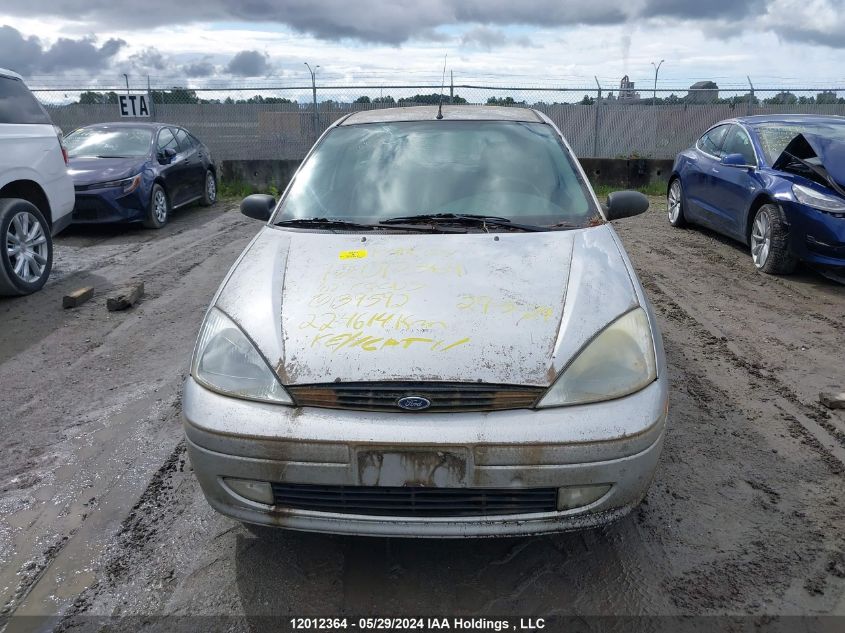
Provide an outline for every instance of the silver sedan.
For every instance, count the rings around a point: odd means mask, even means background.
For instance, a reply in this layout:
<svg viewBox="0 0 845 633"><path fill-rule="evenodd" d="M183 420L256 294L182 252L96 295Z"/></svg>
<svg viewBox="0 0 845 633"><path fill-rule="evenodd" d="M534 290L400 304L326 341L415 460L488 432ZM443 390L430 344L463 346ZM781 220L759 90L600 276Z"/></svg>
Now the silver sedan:
<svg viewBox="0 0 845 633"><path fill-rule="evenodd" d="M520 108L446 106L379 110L352 114L333 125L312 149L278 203L268 196L250 196L241 204L244 214L267 221L225 278L204 317L183 399L184 423L192 466L211 506L242 522L341 534L431 537L505 536L585 528L614 521L634 509L646 493L658 461L668 416L666 366L653 312L610 220L646 211L647 199L633 192L612 193L605 207L600 206L576 158L555 126L542 113Z"/></svg>

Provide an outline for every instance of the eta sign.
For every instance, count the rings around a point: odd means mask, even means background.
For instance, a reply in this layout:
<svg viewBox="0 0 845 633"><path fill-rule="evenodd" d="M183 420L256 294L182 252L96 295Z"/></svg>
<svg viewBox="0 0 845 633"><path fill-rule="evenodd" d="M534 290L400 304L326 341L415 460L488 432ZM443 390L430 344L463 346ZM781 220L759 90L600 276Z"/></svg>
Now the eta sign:
<svg viewBox="0 0 845 633"><path fill-rule="evenodd" d="M121 117L149 117L150 113L148 105L148 97L147 93L138 93L134 94L122 94L118 95L120 112Z"/></svg>

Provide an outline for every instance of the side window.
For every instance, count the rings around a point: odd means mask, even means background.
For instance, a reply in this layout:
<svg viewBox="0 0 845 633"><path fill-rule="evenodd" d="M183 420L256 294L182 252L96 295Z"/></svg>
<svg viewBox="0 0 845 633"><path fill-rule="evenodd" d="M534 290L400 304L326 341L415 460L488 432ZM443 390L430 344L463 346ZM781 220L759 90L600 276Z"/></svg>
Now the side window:
<svg viewBox="0 0 845 633"><path fill-rule="evenodd" d="M190 137L184 129L178 128L176 130L176 138L180 147L182 151L188 151L193 149L193 143Z"/></svg>
<svg viewBox="0 0 845 633"><path fill-rule="evenodd" d="M722 156L721 151L721 147L729 127L728 125L722 125L710 130L702 136L696 144L699 149L707 153L718 157Z"/></svg>
<svg viewBox="0 0 845 633"><path fill-rule="evenodd" d="M180 150L177 142L172 132L169 128L163 128L159 134L157 145L157 149L159 153L164 152L165 149L172 149L178 153Z"/></svg>
<svg viewBox="0 0 845 633"><path fill-rule="evenodd" d="M0 124L51 124L51 120L40 104L22 81L16 78L0 76Z"/></svg>
<svg viewBox="0 0 845 633"><path fill-rule="evenodd" d="M738 125L732 125L725 139L722 149L723 155L734 154L741 154L748 165L756 165L757 163L752 144L748 134Z"/></svg>

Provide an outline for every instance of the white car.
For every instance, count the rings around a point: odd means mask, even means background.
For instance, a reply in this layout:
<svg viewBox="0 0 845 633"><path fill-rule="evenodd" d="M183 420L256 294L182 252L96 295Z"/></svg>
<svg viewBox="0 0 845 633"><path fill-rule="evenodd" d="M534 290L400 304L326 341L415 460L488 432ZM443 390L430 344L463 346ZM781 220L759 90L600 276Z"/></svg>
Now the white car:
<svg viewBox="0 0 845 633"><path fill-rule="evenodd" d="M67 172L67 156L62 145L61 131L53 125L48 115L16 73L0 68L0 246L0 295L24 295L37 291L44 285L51 271L53 255L52 237L70 223L75 197L73 184Z"/></svg>

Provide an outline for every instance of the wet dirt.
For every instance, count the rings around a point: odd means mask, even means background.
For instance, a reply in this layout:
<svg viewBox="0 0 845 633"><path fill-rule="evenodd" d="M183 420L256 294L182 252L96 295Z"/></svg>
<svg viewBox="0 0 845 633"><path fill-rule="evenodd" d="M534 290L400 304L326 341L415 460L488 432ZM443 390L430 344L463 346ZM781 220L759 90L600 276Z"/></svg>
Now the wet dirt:
<svg viewBox="0 0 845 633"><path fill-rule="evenodd" d="M619 222L616 227L653 304L664 336L671 383L670 427L654 483L643 505L622 521L600 530L520 539L451 541L335 537L274 530L252 531L215 513L203 498L182 445L179 393L202 312L226 271L259 226L221 205L182 212L164 231L85 229L58 237L55 276L44 291L27 299L0 299L0 421L5 440L0 473L0 614L10 630L25 630L33 622L9 616L46 615L46 624L73 631L93 615L232 615L228 630L262 630L267 615L504 614L539 615L641 614L770 615L845 613L845 412L820 407L817 393L844 387L845 287L806 269L784 279L757 274L744 247L702 229L674 230L666 223L664 202L654 200L653 211ZM104 291L130 279L144 280L148 296L127 313L107 313ZM76 310L61 310L62 293L93 282L96 298ZM208 620L197 620L197 630L209 630Z"/></svg>

